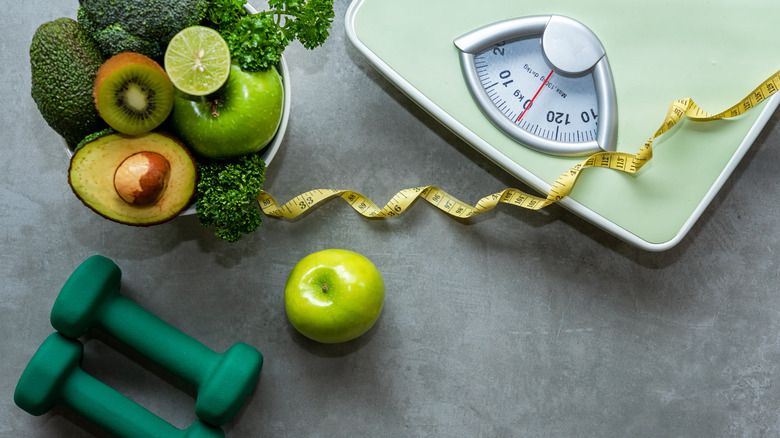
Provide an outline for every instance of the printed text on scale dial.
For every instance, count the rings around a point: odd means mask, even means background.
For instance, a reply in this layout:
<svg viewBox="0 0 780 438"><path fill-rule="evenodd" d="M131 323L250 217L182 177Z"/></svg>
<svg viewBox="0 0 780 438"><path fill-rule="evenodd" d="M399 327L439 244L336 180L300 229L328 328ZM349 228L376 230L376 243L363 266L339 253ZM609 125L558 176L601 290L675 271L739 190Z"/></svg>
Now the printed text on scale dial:
<svg viewBox="0 0 780 438"><path fill-rule="evenodd" d="M474 56L475 66L485 91L496 106L507 118L524 130L536 136L565 143L577 143L595 140L598 129L598 101L593 89L593 79L591 75L569 76L556 72L547 61L539 47L539 39L529 38L508 43L501 42Z"/></svg>

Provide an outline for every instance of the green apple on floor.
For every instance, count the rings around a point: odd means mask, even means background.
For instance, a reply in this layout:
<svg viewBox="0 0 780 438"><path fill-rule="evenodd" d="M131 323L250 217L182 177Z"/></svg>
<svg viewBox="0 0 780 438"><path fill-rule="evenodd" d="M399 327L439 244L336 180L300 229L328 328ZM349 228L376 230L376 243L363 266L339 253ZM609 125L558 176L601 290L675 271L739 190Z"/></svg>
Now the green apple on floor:
<svg viewBox="0 0 780 438"><path fill-rule="evenodd" d="M207 158L222 159L232 158L257 152L270 143L276 133L281 122L284 102L284 91L282 78L275 68L256 72L243 71L240 67L234 64L231 68L227 81L219 90L208 96L192 96L177 90L171 115L171 123L178 136L197 154Z"/></svg>
<svg viewBox="0 0 780 438"><path fill-rule="evenodd" d="M284 291L286 312L291 323L300 333L309 338L322 343L336 343L349 341L362 335L372 327L379 317L383 307L385 295L385 286L383 278L374 264L364 256L351 251L340 249L328 249L307 255L296 264L289 275Z"/></svg>

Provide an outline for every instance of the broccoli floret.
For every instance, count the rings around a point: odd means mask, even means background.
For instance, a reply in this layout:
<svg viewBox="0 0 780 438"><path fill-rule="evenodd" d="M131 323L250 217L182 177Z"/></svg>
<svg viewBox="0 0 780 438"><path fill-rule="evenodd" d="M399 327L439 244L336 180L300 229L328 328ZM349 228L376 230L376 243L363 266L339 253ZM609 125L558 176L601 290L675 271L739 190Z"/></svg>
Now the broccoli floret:
<svg viewBox="0 0 780 438"><path fill-rule="evenodd" d="M78 21L98 43L105 57L127 51L138 52L153 58L163 55L169 41L177 32L187 27L199 24L205 15L209 0L80 0L77 15Z"/></svg>

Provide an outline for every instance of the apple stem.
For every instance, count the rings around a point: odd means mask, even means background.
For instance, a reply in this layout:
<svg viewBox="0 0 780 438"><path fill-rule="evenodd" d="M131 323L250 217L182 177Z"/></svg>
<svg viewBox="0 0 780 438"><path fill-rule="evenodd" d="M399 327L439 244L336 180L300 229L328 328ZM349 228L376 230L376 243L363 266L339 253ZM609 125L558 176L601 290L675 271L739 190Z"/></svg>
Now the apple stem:
<svg viewBox="0 0 780 438"><path fill-rule="evenodd" d="M218 117L219 115L217 111L217 106L221 103L220 99L216 99L212 100L211 112L213 117Z"/></svg>
<svg viewBox="0 0 780 438"><path fill-rule="evenodd" d="M323 293L327 293L328 291L328 287L327 285L323 285L322 287L322 291Z"/></svg>

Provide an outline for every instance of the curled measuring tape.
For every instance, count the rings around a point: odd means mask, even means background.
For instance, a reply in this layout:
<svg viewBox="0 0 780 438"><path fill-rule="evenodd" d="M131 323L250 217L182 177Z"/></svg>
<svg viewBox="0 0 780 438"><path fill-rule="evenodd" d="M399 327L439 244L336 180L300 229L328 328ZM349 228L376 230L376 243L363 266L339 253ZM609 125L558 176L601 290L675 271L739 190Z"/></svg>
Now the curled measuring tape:
<svg viewBox="0 0 780 438"><path fill-rule="evenodd" d="M652 158L652 146L655 139L668 131L686 116L692 120L705 121L737 117L750 110L777 92L780 87L780 71L777 71L737 104L715 115L710 114L703 110L689 98L674 101L670 104L664 121L652 137L634 154L619 152L597 152L559 176L545 197L537 196L512 188L484 197L474 207L461 201L436 186L410 188L399 191L381 208L364 195L351 190L317 189L301 194L281 206L268 192L262 191L258 199L261 209L267 216L280 218L293 219L331 198L341 197L358 213L369 218L395 217L406 210L416 199L421 198L453 217L465 219L492 209L501 202L532 210L538 210L565 198L570 193L583 169L591 167L606 168L632 174L636 172Z"/></svg>

